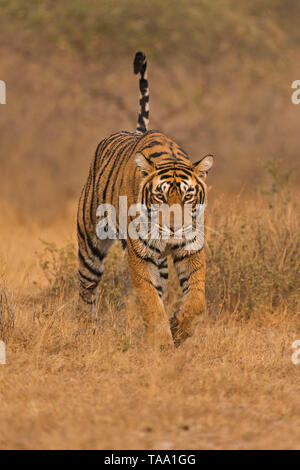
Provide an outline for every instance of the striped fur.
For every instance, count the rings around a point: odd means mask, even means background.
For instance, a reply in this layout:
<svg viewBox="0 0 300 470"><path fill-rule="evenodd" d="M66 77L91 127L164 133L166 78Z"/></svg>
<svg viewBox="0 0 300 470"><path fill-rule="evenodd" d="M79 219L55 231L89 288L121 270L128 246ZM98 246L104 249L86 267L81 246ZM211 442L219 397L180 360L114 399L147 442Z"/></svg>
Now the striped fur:
<svg viewBox="0 0 300 470"><path fill-rule="evenodd" d="M146 56L139 51L134 60L134 73L140 73L140 108L137 130L133 133L124 131L113 134L99 143L80 197L78 212L79 277L80 297L83 303L95 308L97 293L97 288L103 274L103 262L114 240L101 240L97 238L96 227L98 220L96 213L97 207L104 203L112 204L116 209L117 221L119 220L119 196L127 196L128 207L137 202L142 202L147 206L164 203L169 205L176 204L182 206L186 201L194 208L196 204L206 203L206 174L212 163L212 156L206 156L195 164L190 161L186 153L170 138L158 131L147 131L149 113L148 104L149 96L146 75ZM205 306L205 263L202 243L191 245L191 239L186 238L166 240L161 236L157 239L132 239L128 236L121 242L127 253L130 272L147 329L149 339L159 345L166 345L173 341L177 345L192 334L194 318L202 312ZM171 319L169 324L164 308L162 298L168 277L167 255L172 257L183 293L183 301L180 309ZM117 238L123 238L119 231L119 226L117 222ZM128 225L135 217L128 216ZM164 228L160 226L160 235Z"/></svg>
<svg viewBox="0 0 300 470"><path fill-rule="evenodd" d="M143 133L147 131L149 122L149 90L147 76L147 63L145 54L142 52L137 52L135 56L134 63L134 73L136 74L140 73L139 87L140 89L140 109L136 131L139 133Z"/></svg>

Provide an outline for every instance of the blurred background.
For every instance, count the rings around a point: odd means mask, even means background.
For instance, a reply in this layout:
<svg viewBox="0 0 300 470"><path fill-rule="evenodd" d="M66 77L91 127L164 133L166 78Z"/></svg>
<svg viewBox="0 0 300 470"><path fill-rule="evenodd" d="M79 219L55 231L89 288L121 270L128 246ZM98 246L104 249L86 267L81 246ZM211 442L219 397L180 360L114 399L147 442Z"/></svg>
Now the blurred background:
<svg viewBox="0 0 300 470"><path fill-rule="evenodd" d="M42 218L62 214L69 202L77 199L87 175L90 162L99 141L113 132L135 129L138 107L138 83L131 67L136 50L143 50L148 56L150 87L150 128L161 130L178 142L194 161L209 152L217 157L210 177L211 197L238 194L249 196L254 189L268 186L275 171L278 183L288 180L294 188L299 182L299 135L300 107L291 103L291 83L300 77L300 2L296 0L254 0L250 2L198 0L150 0L143 2L136 0L76 0L63 2L52 0L0 0L0 79L7 83L7 104L0 107L0 197L11 205Z"/></svg>
<svg viewBox="0 0 300 470"><path fill-rule="evenodd" d="M299 370L291 361L292 343L300 337L299 293L300 245L299 193L300 173L300 105L291 104L292 83L300 78L300 0L63 0L0 0L0 80L6 81L7 105L0 104L0 337L7 345L7 365L0 368L1 423L0 447L6 449L299 449ZM141 309L134 306L126 262L119 244L114 245L106 260L97 319L85 318L77 308L76 205L98 142L118 130L135 131L138 111L138 80L132 70L135 51L143 50L148 56L150 87L150 127L166 133L182 146L194 161L211 152L216 160L208 179L210 190L206 226L206 286L207 312L199 317L199 328L181 349L156 353L145 347ZM170 262L170 280L164 300L168 317L178 310L182 297L174 268Z"/></svg>

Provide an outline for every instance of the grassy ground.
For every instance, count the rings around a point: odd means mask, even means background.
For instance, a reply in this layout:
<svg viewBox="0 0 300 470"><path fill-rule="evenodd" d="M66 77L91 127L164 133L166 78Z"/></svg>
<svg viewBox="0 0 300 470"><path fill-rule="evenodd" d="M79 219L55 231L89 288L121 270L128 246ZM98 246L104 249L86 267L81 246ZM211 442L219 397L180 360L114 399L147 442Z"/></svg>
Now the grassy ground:
<svg viewBox="0 0 300 470"><path fill-rule="evenodd" d="M7 365L0 367L1 424L0 435L1 448L102 448L195 449L299 448L300 413L298 400L300 383L298 367L291 362L292 342L300 337L299 306L299 221L297 215L297 201L286 195L274 194L256 197L255 203L233 199L230 209L224 200L216 201L209 209L207 256L207 312L200 320L195 335L177 350L159 353L145 349L143 342L143 327L139 310L131 298L131 288L127 281L126 261L119 245L113 248L107 260L98 320L88 323L76 315L76 261L73 241L75 204L70 206L67 217L45 227L25 216L22 220L3 207L0 215L6 219L3 238L6 248L5 268L1 280L1 299L2 337L7 341ZM180 300L179 286L172 269L165 301L170 315ZM48 242L37 241L46 235Z"/></svg>
<svg viewBox="0 0 300 470"><path fill-rule="evenodd" d="M299 0L254 0L250 2L197 0L170 1L76 1L0 0L0 33L1 79L7 83L7 105L1 106L0 207L0 338L7 343L7 365L0 367L0 448L110 448L220 449L225 448L299 448L300 415L299 406L299 367L291 363L292 342L300 338L299 303L299 108L291 103L291 83L299 77ZM76 315L76 203L97 143L112 132L135 129L138 102L137 81L132 72L133 53L142 49L148 54L150 86L150 128L161 130L181 144L194 162L207 153L215 154L215 164L209 176L210 189L207 228L207 313L200 319L196 335L176 350L159 354L144 348L141 315L132 297L124 256L117 244L107 259L98 321L88 323ZM180 289L172 268L165 302L170 316L180 301Z"/></svg>

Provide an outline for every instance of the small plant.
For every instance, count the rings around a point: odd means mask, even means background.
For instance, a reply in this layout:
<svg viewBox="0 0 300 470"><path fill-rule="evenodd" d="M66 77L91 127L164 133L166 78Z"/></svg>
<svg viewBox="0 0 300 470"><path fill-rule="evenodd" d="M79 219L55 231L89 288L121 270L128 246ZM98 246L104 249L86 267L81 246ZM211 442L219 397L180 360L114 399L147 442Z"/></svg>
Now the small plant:
<svg viewBox="0 0 300 470"><path fill-rule="evenodd" d="M56 292L62 289L68 292L77 286L77 277L76 275L77 271L75 249L73 244L69 244L62 248L58 248L54 243L43 241L44 249L42 253L38 254L41 268L50 285L51 289Z"/></svg>
<svg viewBox="0 0 300 470"><path fill-rule="evenodd" d="M283 199L285 202L289 202L291 200L289 188L289 184L291 175L293 171L293 167L287 170L284 167L284 162L280 159L274 160L268 159L261 162L262 167L264 168L271 179L271 185L270 189L260 188L260 192L264 195L269 196L271 206L274 202L274 196L276 195Z"/></svg>

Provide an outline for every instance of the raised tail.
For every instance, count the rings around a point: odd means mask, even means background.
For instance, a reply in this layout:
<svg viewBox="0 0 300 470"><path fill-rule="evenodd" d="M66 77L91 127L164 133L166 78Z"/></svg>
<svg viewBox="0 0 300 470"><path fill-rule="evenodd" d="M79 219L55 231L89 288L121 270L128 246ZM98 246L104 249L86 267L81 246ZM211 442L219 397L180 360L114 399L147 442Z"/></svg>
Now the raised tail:
<svg viewBox="0 0 300 470"><path fill-rule="evenodd" d="M147 64L146 55L142 52L137 52L134 59L134 73L136 74L140 73L139 87L140 89L140 99L139 104L140 106L139 110L138 121L136 131L142 133L146 132L148 128L149 118L149 90L147 76Z"/></svg>

